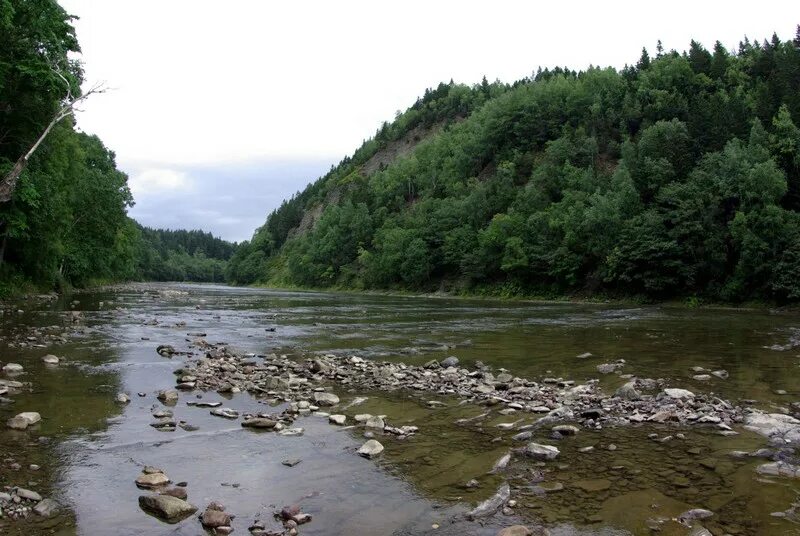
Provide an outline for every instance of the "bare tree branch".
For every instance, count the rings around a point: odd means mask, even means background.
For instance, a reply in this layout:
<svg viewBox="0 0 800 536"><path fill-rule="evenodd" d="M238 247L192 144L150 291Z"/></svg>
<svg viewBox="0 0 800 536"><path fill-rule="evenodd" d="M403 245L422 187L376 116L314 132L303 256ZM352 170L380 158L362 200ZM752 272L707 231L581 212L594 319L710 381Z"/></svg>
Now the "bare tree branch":
<svg viewBox="0 0 800 536"><path fill-rule="evenodd" d="M41 134L24 154L20 156L13 167L0 181L0 204L10 201L16 188L18 179L31 157L47 136L55 125L67 117L74 115L79 104L95 94L105 93L107 89L104 83L100 82L95 84L85 92L77 97L73 96L70 81L60 72L54 68L54 74L60 78L66 85L66 95L61 105Z"/></svg>

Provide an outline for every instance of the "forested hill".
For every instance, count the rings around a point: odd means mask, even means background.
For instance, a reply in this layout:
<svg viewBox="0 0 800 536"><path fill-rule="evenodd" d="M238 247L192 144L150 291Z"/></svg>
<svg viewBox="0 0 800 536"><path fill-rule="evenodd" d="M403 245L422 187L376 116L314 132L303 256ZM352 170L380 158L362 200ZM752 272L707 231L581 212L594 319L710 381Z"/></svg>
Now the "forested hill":
<svg viewBox="0 0 800 536"><path fill-rule="evenodd" d="M217 238L210 233L197 230L170 230L139 227L142 243L138 260L140 277L146 280L161 281L181 281L224 282L227 265L236 248L236 244Z"/></svg>
<svg viewBox="0 0 800 536"><path fill-rule="evenodd" d="M436 289L539 295L578 294L644 295L656 299L693 296L725 301L800 300L800 27L794 40L744 41L732 52L718 42L711 51L692 41L687 52L644 50L636 63L621 70L606 68L539 70L535 76L514 83L440 84L328 173L279 207L230 260L230 280L325 287Z"/></svg>

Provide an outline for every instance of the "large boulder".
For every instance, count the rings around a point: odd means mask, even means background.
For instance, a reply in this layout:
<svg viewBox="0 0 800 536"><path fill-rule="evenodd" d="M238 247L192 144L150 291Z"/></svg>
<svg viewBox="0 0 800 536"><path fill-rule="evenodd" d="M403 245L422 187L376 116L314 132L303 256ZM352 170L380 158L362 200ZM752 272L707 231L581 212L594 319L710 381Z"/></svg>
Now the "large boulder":
<svg viewBox="0 0 800 536"><path fill-rule="evenodd" d="M176 523L192 515L197 511L197 507L181 499L167 495L150 495L146 496L140 496L138 500L141 508L150 513L169 523Z"/></svg>

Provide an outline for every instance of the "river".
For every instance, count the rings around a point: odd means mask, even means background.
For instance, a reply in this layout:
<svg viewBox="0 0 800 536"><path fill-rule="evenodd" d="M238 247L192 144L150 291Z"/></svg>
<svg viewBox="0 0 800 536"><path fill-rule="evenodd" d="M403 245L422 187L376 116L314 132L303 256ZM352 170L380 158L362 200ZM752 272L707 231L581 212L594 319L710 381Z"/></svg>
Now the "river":
<svg viewBox="0 0 800 536"><path fill-rule="evenodd" d="M163 432L150 426L152 410L163 407L154 393L175 387L174 370L201 353L189 345L197 333L255 355L282 354L301 359L314 354L356 355L366 359L417 365L455 355L467 369L477 362L537 381L550 376L582 382L596 378L610 393L625 382L621 374L660 379L672 386L715 395L771 412L789 412L800 394L800 316L797 312L560 303L527 303L443 298L265 290L204 285L148 284L93 291L53 301L30 301L7 309L0 320L0 361L20 363L26 372L12 379L31 383L0 406L5 420L24 410L40 412L43 420L30 430L0 432L3 485L30 488L65 505L60 514L48 519L0 520L0 531L9 534L196 535L203 531L195 516L170 526L141 510L136 499L144 493L133 484L144 465L161 466L174 482L186 481L189 501L202 509L212 500L226 504L237 533L246 534L255 519L276 527L271 514L285 504L299 503L314 519L299 528L302 535L471 534L493 536L503 527L516 524L546 525L553 534L651 534L656 523L660 534L689 535L690 529L668 519L694 507L714 511L714 516L702 523L713 534L800 535L792 516L775 517L796 502L800 479L762 477L754 470L764 459L731 457L731 451L753 451L767 446L767 439L735 426L736 435L721 435L715 428L649 424L586 430L554 442L543 429L536 437L559 446L561 454L556 462L515 462L509 474L487 474L497 459L515 445L495 424L520 418L533 423L535 414L496 418L482 427L458 426L454 421L479 415L484 408L455 400L398 392L364 392L332 386L350 419L355 413L383 414L394 425L418 425L419 432L403 440L381 438L386 451L375 461L354 454L364 440L362 428L331 426L326 418L308 414L296 422L306 430L300 438L243 429L238 421L211 416L209 410L185 405L199 394L182 391L173 412L198 429ZM478 522L464 520L464 513L493 494L506 479L513 485L516 507ZM244 412L265 410L265 402L247 393L223 394L208 392L201 398ZM696 380L692 367L728 371L728 377ZM196 355L161 357L155 350L162 343ZM618 373L598 374L597 364L626 360ZM40 359L47 353L62 358L59 366L45 366ZM119 391L133 399L125 406L114 401ZM280 463L290 457L302 460L292 468ZM428 407L431 397L444 402L443 407Z"/></svg>

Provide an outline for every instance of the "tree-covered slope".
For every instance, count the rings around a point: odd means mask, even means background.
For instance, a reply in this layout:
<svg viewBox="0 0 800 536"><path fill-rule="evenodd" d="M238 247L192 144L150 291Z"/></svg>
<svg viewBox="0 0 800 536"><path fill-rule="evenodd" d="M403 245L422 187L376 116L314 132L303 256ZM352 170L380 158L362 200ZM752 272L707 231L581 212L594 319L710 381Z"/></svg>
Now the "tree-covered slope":
<svg viewBox="0 0 800 536"><path fill-rule="evenodd" d="M659 51L653 59L644 50L638 63L619 71L609 68L540 70L534 77L511 84L439 85L327 174L279 207L231 259L228 276L233 282L379 288L492 290L512 294L610 293L653 297L698 296L732 301L749 299L794 300L800 298L800 32L794 40L745 41L733 52L718 43L711 52L693 41L686 53ZM412 149L375 168L368 161L421 125L434 126Z"/></svg>
<svg viewBox="0 0 800 536"><path fill-rule="evenodd" d="M210 233L197 230L170 230L139 227L141 242L138 258L138 277L150 281L184 281L207 282L224 282L227 263L236 249L236 244L217 238Z"/></svg>

